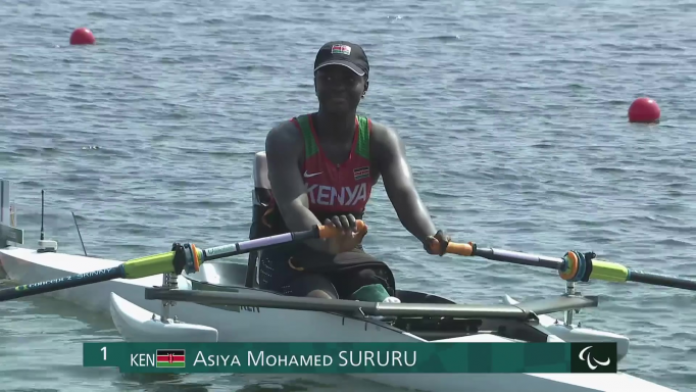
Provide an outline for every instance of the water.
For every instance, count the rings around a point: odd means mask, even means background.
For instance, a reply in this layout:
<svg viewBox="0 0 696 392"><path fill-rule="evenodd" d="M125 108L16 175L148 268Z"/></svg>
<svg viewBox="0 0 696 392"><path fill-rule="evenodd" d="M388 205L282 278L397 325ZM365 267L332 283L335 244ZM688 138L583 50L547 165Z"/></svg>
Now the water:
<svg viewBox="0 0 696 392"><path fill-rule="evenodd" d="M696 278L692 254L696 243L695 129L694 125L696 47L693 3L613 0L562 3L545 0L500 3L444 1L257 1L183 0L87 2L26 0L0 6L0 177L12 180L19 222L27 231L27 243L33 246L38 238L41 189L46 189L46 232L65 252L82 253L69 210L77 213L88 253L122 260L167 250L174 241L193 241L205 247L238 241L249 235L252 154L262 149L265 134L275 124L316 108L311 72L315 51L329 39L348 39L364 44L372 65L371 86L360 111L400 131L416 183L437 224L458 240L561 257L568 249L589 250L639 269ZM385 390L380 386L341 378L208 375L168 378L123 376L114 371L81 368L81 341L119 338L110 321L43 297L0 304L0 391L288 391ZM694 300L688 292L643 286L594 283L582 291L601 296L601 307L578 314L584 326L630 335L632 347L621 368L628 373L681 390L696 390L696 346ZM369 207L367 246L393 267L400 287L425 290L461 301L495 303L503 292L525 299L558 294L565 285L551 272L487 261L426 255L400 223L380 185ZM628 125L625 113L632 100L644 94L657 99L664 113L660 126ZM71 30L85 24L97 35L97 47L68 47Z"/></svg>

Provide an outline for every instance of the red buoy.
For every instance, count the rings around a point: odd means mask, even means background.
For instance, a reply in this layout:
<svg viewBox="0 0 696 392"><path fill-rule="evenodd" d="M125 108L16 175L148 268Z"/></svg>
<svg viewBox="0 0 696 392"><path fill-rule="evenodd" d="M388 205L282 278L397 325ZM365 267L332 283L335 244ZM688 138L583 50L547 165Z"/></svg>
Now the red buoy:
<svg viewBox="0 0 696 392"><path fill-rule="evenodd" d="M631 105L628 111L628 117L630 122L647 123L653 123L659 121L661 113L660 108L655 100L646 97L642 97L635 100Z"/></svg>
<svg viewBox="0 0 696 392"><path fill-rule="evenodd" d="M90 45L95 44L96 40L92 32L86 28L82 27L74 30L70 38L70 45Z"/></svg>

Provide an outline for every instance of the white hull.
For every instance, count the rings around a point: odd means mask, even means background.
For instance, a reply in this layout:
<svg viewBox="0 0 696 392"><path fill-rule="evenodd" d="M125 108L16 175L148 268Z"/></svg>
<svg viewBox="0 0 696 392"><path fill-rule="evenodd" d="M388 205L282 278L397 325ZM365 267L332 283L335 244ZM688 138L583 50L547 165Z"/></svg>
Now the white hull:
<svg viewBox="0 0 696 392"><path fill-rule="evenodd" d="M386 342L428 341L389 326L321 312L264 308L229 307L221 308L180 301L170 309L168 317L178 319L181 323L164 324L152 319L153 313L159 315L162 309L161 302L144 300L144 288L162 285L162 275L136 280L116 280L53 292L45 295L71 302L91 311L109 314L123 336L132 341L178 341L186 333L186 341L257 342L273 342L281 340L288 342ZM527 391L534 392L557 391L618 391L665 392L674 390L624 374L412 374L369 374L355 376L398 387L419 389L429 391ZM0 264L10 279L18 283L33 283L115 266L122 262L118 261L55 253L43 253L21 248L0 249ZM619 335L578 328L568 328L549 316L540 316L541 330L569 341L605 340L618 341L620 350L625 355L629 340ZM253 291L261 295L276 295L243 287L244 273L239 273L235 282L226 277L216 277L215 262L204 264L200 273L209 284L236 283L238 291ZM438 341L510 341L494 335L480 334ZM195 283L180 277L178 281L179 289L191 289ZM247 267L239 266L241 272ZM553 336L548 340L559 340ZM282 331L278 330L282 321Z"/></svg>

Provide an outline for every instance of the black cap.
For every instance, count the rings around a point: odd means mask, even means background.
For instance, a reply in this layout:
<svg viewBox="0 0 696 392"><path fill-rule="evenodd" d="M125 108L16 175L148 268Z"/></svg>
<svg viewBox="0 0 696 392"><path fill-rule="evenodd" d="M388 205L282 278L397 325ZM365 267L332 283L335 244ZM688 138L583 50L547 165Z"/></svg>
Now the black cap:
<svg viewBox="0 0 696 392"><path fill-rule="evenodd" d="M369 65L366 54L359 45L345 41L333 41L325 44L320 48L315 59L314 68L315 72L322 67L330 65L341 65L347 67L357 74L361 76L369 74Z"/></svg>

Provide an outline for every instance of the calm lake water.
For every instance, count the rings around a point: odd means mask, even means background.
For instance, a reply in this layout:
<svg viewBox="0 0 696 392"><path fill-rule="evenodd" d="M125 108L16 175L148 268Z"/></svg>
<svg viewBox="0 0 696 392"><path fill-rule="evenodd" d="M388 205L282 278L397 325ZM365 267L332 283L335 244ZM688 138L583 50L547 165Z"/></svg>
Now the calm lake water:
<svg viewBox="0 0 696 392"><path fill-rule="evenodd" d="M40 224L40 190L46 189L46 232L65 252L82 253L69 211L76 212L89 254L124 260L165 251L176 241L193 241L205 247L247 239L251 209L251 164L269 129L279 122L316 109L311 70L316 50L326 41L343 38L363 44L372 63L371 86L360 111L395 128L402 136L417 185L438 226L460 241L560 257L569 249L594 250L602 257L649 271L696 278L693 254L696 248L695 119L696 7L693 3L619 0L562 3L547 0L506 2L408 1L261 1L182 0L89 2L25 0L0 6L0 178L12 180L19 224L27 230L27 246L35 246ZM124 376L113 370L81 368L82 341L120 339L110 320L46 297L0 303L0 391L290 391L387 390L380 386L339 377L307 377L297 380L286 376L196 375L169 378ZM581 291L601 296L601 306L576 316L585 326L625 334L633 340L629 355L621 365L623 371L683 391L696 390L696 311L691 293L656 287L595 282ZM381 185L376 188L366 219L371 228L366 246L393 267L400 287L428 291L461 301L496 303L505 292L523 300L561 293L565 284L551 271L480 260L429 256L401 225ZM660 126L629 125L625 114L632 100L645 94L658 100L664 114ZM98 39L96 47L69 47L70 31L79 26L91 27Z"/></svg>

